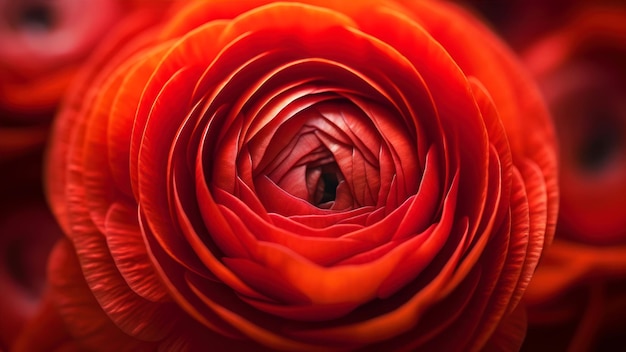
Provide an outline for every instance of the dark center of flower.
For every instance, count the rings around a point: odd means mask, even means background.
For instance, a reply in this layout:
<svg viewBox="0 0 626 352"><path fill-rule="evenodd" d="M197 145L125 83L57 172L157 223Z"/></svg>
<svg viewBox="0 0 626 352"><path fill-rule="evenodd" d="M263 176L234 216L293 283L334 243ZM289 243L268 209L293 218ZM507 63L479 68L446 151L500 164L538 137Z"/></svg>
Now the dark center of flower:
<svg viewBox="0 0 626 352"><path fill-rule="evenodd" d="M320 179L316 194L316 198L319 198L321 196L319 203L322 203L335 200L336 196L336 189L338 182L336 174L327 173L323 173Z"/></svg>
<svg viewBox="0 0 626 352"><path fill-rule="evenodd" d="M337 188L342 180L343 182L343 176L340 171L338 165L334 162L319 166L307 167L306 178L307 187L309 191L309 202L312 204L321 208L326 208L328 204L326 203L335 201L337 197Z"/></svg>
<svg viewBox="0 0 626 352"><path fill-rule="evenodd" d="M359 101L354 102L333 93L306 94L288 106L253 135L245 138L245 149L237 156L237 166L242 182L249 182L249 189L254 190L260 202L268 212L286 216L316 216L332 212L334 221L345 215L369 210L403 201L415 190L419 178L406 179L402 176L406 172L412 175L418 173L411 141L398 126L389 122L396 118L385 106ZM215 186L227 179L216 169L214 178ZM301 220L312 226L324 226L328 222ZM236 194L236 188L224 181L224 188L233 189ZM226 160L231 156L225 154L220 160ZM393 149L386 141L393 140ZM243 192L235 196L244 197ZM232 135L239 140L240 135ZM253 122L251 130L256 128ZM386 134L391 138L383 138Z"/></svg>
<svg viewBox="0 0 626 352"><path fill-rule="evenodd" d="M602 69L602 61L583 61L572 63L554 76L554 80L550 83L549 88L553 95L551 102L555 118L564 160L569 160L575 172L585 173L589 176L601 174L614 165L617 158L621 157L625 130L626 105L623 99L626 89L621 81Z"/></svg>
<svg viewBox="0 0 626 352"><path fill-rule="evenodd" d="M27 1L19 4L14 11L12 25L15 29L36 33L48 32L56 25L56 18L52 5L47 1Z"/></svg>
<svg viewBox="0 0 626 352"><path fill-rule="evenodd" d="M600 111L594 115L594 119L597 123L592 127L583 141L578 151L578 163L582 169L591 172L596 172L603 169L607 165L620 149L621 140L620 135L620 129L609 122L612 120L606 116L607 112Z"/></svg>

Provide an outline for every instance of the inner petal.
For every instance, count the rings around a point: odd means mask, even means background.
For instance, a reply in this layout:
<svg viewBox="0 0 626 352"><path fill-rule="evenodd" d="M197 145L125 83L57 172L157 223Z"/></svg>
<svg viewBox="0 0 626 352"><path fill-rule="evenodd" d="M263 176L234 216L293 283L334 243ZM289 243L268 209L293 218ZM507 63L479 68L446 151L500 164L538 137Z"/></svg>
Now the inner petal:
<svg viewBox="0 0 626 352"><path fill-rule="evenodd" d="M354 121L356 125L367 124L368 119L363 112L349 102L340 98L316 104L297 113L276 130L272 137L271 145L283 147L267 149L262 158L267 161L256 164L263 166L253 172L256 178L266 177L286 192L320 209L337 210L346 210L375 205L380 187L380 168L377 160L371 156L369 148L363 150L362 141L356 141L339 126L345 125L344 120L348 119ZM380 138L378 137L368 143L380 144Z"/></svg>

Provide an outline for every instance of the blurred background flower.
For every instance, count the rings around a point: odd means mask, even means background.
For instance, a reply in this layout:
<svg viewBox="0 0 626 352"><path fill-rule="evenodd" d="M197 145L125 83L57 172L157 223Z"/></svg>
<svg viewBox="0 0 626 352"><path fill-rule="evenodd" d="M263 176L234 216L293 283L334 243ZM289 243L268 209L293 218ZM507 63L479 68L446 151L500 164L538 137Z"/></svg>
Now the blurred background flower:
<svg viewBox="0 0 626 352"><path fill-rule="evenodd" d="M523 59L538 80L553 114L560 142L560 169L561 201L557 240L549 250L531 284L526 300L531 308L529 316L534 326L530 331L527 344L531 350L537 350L533 343L557 343L558 339L546 338L547 326L560 330L563 345L553 346L578 350L597 350L607 346L616 346L615 336L626 333L626 90L626 6L593 3L577 6L559 26L546 32L521 51ZM622 338L621 348L626 348Z"/></svg>
<svg viewBox="0 0 626 352"><path fill-rule="evenodd" d="M146 22L173 0L150 1L142 0L0 0L0 161L39 149L45 142L49 124L64 93L80 68L83 61L95 51L110 50L105 38L116 32L134 32L139 27L146 27Z"/></svg>
<svg viewBox="0 0 626 352"><path fill-rule="evenodd" d="M39 148L45 141L47 126L61 97L76 71L79 64L99 42L99 40L120 16L123 9L120 1L102 0L87 1L74 0L0 0L0 160Z"/></svg>
<svg viewBox="0 0 626 352"><path fill-rule="evenodd" d="M522 60L538 81L553 115L560 144L560 175L561 197L556 239L543 258L526 295L530 326L523 350L563 350L576 351L599 350L626 350L623 336L626 331L626 7L623 1L582 1L560 0L548 2L532 1L512 1L495 6L493 1L475 0L465 2L483 15L520 54Z"/></svg>

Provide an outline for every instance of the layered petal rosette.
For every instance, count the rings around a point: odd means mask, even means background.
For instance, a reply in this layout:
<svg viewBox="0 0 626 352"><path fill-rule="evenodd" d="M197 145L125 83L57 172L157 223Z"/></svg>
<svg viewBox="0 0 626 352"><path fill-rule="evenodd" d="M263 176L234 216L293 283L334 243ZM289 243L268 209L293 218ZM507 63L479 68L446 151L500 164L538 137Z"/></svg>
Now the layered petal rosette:
<svg viewBox="0 0 626 352"><path fill-rule="evenodd" d="M94 349L94 341L121 335L135 348L157 345L196 349L203 343L214 347L294 350L417 349L432 350L478 350L484 347L516 348L524 334L524 311L516 309L546 242L551 240L556 216L557 196L553 131L539 94L507 49L479 23L455 7L442 2L312 1L296 2L240 1L198 1L179 8L159 34L125 51L124 58L102 68L74 95L57 120L47 168L49 199L70 241L59 243L50 264L51 290L70 332Z"/></svg>

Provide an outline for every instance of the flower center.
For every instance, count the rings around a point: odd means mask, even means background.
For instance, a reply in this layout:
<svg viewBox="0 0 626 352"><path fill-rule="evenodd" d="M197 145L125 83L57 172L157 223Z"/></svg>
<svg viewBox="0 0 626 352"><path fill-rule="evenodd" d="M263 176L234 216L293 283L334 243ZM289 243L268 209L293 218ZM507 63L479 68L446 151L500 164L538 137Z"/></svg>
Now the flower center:
<svg viewBox="0 0 626 352"><path fill-rule="evenodd" d="M587 176L600 175L614 167L616 161L620 159L623 147L624 125L624 116L626 116L626 105L623 100L626 89L622 83L603 70L598 70L595 65L583 62L572 64L556 74L553 83L548 87L553 93L551 103L562 148L563 160L568 160L574 172L586 174Z"/></svg>
<svg viewBox="0 0 626 352"><path fill-rule="evenodd" d="M315 209L302 207L303 200L314 208L333 211L344 211L377 205L379 198L385 198L389 189L382 186L391 184L394 173L391 169L393 164L370 117L361 108L350 102L332 95L321 95L310 99L322 100L302 109L298 108L294 114L287 116L281 122L280 117L272 122L280 121L271 133L260 132L257 139L252 139L248 148L254 151L248 160L247 155L240 156L240 162L252 161L253 186L268 211L283 214L296 212L300 214L317 213ZM381 174L386 178L381 183Z"/></svg>
<svg viewBox="0 0 626 352"><path fill-rule="evenodd" d="M26 1L28 2L20 3L13 11L11 26L17 30L24 30L35 33L41 33L50 31L55 25L56 20L54 11L49 3L45 1Z"/></svg>
<svg viewBox="0 0 626 352"><path fill-rule="evenodd" d="M336 201L339 183L344 182L344 178L336 162L329 163L319 166L315 166L315 165L307 167L306 176L306 182L309 193L309 202L314 205L320 208L329 208L332 202Z"/></svg>
<svg viewBox="0 0 626 352"><path fill-rule="evenodd" d="M612 159L621 148L620 137L620 129L603 116L597 116L595 125L591 127L589 134L585 136L578 151L579 165L584 170L592 172L601 170L609 164Z"/></svg>

